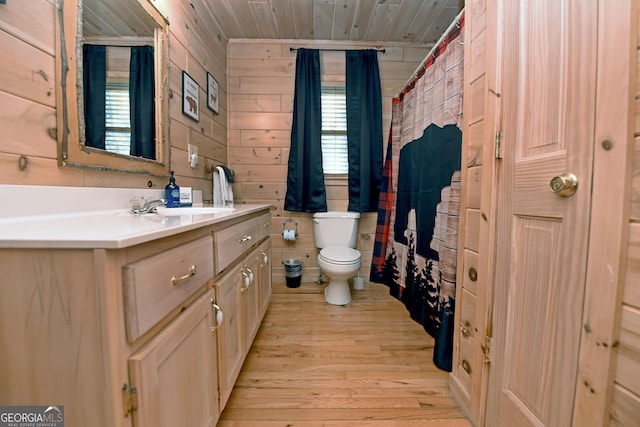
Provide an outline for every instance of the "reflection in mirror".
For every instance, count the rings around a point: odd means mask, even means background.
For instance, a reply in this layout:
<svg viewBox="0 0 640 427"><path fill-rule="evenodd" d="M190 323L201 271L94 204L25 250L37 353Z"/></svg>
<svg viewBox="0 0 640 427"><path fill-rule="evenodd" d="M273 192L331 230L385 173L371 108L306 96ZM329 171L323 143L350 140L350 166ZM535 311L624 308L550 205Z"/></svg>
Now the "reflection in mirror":
<svg viewBox="0 0 640 427"><path fill-rule="evenodd" d="M59 157L63 165L161 175L168 174L168 148L166 143L168 112L168 71L167 22L148 0L60 0L64 5L59 12L60 46L68 55L61 55L59 84L62 89L59 99L59 130ZM69 71L65 76L65 64Z"/></svg>
<svg viewBox="0 0 640 427"><path fill-rule="evenodd" d="M83 72L85 139L85 146L103 149L110 152L143 157L149 159L155 159L155 136L154 131L155 113L153 46L140 46L124 47L88 44L85 42L83 49ZM115 67L118 57L129 58L121 62L122 67Z"/></svg>
<svg viewBox="0 0 640 427"><path fill-rule="evenodd" d="M155 112L154 74L153 23L148 20L140 20L136 13L126 10L129 0L117 6L117 1L110 1L110 7L119 6L111 10L111 24L106 24L103 17L108 10L101 0L84 0L82 10L83 62L82 66L84 97L85 146L104 149L110 152L155 159L155 136L154 132ZM114 14L120 12L120 17Z"/></svg>

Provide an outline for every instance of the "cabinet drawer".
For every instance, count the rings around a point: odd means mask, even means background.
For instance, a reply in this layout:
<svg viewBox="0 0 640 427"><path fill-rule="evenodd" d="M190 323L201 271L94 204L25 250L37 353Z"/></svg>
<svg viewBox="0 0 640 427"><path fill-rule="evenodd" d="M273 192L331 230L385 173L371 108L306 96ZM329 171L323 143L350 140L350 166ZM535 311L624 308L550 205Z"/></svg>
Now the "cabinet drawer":
<svg viewBox="0 0 640 427"><path fill-rule="evenodd" d="M263 234L260 225L259 216L229 227L214 234L216 258L215 266L217 274L222 271L236 259L258 242Z"/></svg>
<svg viewBox="0 0 640 427"><path fill-rule="evenodd" d="M213 242L211 236L206 236L155 255L127 265L123 267L123 275L125 320L128 339L131 342L141 336L192 295L213 277Z"/></svg>
<svg viewBox="0 0 640 427"><path fill-rule="evenodd" d="M258 233L259 237L258 240L262 239L262 238L270 235L271 233L271 214L272 213L268 212L258 217L259 223Z"/></svg>

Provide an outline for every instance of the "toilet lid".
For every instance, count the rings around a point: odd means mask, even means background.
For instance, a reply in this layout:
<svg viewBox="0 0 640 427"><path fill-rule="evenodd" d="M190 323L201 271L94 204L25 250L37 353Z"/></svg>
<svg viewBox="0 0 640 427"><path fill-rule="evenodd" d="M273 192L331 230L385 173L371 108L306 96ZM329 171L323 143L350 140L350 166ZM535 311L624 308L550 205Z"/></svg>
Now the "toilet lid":
<svg viewBox="0 0 640 427"><path fill-rule="evenodd" d="M352 264L360 261L361 256L360 252L352 248L346 247L329 247L321 250L319 256L322 259L328 262L335 264Z"/></svg>

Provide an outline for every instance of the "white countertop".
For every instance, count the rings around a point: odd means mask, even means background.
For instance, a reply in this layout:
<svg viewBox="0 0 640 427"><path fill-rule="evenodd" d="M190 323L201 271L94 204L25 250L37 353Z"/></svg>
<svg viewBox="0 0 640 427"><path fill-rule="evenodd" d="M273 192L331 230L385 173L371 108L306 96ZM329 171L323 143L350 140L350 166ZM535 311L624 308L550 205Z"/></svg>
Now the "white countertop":
<svg viewBox="0 0 640 427"><path fill-rule="evenodd" d="M162 192L158 190L113 189L69 187L16 186L0 185L0 200L16 200L22 202L0 207L0 248L103 248L108 249L123 248L203 227L264 209L270 205L235 205L233 211L209 214L195 215L190 214L165 216L156 213L146 214L131 214L128 207L130 198L134 195L160 197ZM112 205L110 209L104 209L108 205Z"/></svg>

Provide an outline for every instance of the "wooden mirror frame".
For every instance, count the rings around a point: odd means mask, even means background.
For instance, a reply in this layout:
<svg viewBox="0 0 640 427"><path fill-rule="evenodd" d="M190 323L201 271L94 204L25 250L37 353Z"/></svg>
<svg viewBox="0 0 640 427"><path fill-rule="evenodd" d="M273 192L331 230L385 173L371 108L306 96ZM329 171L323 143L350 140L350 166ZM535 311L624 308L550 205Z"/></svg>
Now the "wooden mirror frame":
<svg viewBox="0 0 640 427"><path fill-rule="evenodd" d="M82 111L82 75L78 73L79 62L82 58L82 0L57 0L56 31L56 88L58 165L62 167L72 167L150 175L161 177L168 176L170 167L169 146L169 83L168 64L169 58L168 35L168 20L147 0L131 0L145 17L154 22L156 27L154 35L156 114L156 160L113 153L84 145L84 123L81 123Z"/></svg>

